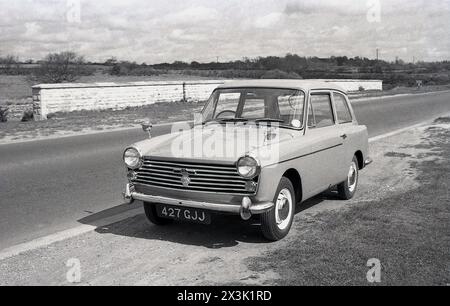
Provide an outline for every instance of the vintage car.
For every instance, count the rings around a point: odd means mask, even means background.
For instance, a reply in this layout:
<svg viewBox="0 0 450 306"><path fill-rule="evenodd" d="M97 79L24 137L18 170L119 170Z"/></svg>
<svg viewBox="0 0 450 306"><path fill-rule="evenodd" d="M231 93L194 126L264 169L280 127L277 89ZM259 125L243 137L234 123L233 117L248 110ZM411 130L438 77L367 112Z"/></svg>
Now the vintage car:
<svg viewBox="0 0 450 306"><path fill-rule="evenodd" d="M290 231L295 215L296 205L333 188L341 199L349 200L355 195L358 185L359 171L371 163L368 153L368 132L366 127L358 124L353 110L345 91L332 83L315 81L291 80L258 80L254 81L233 81L217 88L192 126L137 143L126 149L124 156L129 181L124 196L130 202L137 200L143 202L147 218L155 225L166 225L176 220L210 224L214 214L236 214L246 221L258 215L263 235L269 240L276 241L284 238ZM148 125L143 128L149 132L152 125Z"/></svg>

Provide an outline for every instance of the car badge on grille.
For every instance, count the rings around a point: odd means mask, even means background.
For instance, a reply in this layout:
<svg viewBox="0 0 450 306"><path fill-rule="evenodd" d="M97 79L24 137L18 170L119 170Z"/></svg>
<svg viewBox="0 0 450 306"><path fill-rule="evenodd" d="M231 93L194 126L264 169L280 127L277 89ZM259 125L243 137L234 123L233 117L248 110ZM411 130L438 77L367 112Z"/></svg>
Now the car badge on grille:
<svg viewBox="0 0 450 306"><path fill-rule="evenodd" d="M189 175L189 173L186 169L182 169L181 172L182 177L181 178L182 185L185 187L189 187L190 183L191 183L191 179Z"/></svg>

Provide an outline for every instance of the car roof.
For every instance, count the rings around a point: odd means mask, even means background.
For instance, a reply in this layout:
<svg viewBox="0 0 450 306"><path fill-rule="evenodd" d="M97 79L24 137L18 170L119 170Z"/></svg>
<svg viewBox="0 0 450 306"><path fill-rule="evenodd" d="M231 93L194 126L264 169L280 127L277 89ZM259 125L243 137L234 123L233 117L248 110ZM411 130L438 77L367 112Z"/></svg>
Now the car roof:
<svg viewBox="0 0 450 306"><path fill-rule="evenodd" d="M227 81L222 85L218 87L222 89L231 88L271 88L294 89L300 89L305 91L325 89L328 90L335 90L340 91L345 93L346 91L340 86L332 82L313 80L307 80L285 79L274 79L272 80L267 79L263 80L249 80Z"/></svg>

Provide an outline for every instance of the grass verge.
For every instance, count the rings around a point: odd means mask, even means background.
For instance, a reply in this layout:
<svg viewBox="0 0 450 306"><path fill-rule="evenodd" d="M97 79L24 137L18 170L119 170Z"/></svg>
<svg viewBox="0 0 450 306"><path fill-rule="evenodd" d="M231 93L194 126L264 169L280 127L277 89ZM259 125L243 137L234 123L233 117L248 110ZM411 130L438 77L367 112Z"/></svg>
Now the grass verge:
<svg viewBox="0 0 450 306"><path fill-rule="evenodd" d="M204 103L179 102L175 103L160 103L148 106L115 111L110 110L100 111L86 111L74 112L69 114L63 113L51 115L51 119L46 121L26 122L12 122L0 123L0 140L11 141L33 139L40 137L46 137L64 134L79 133L85 131L102 131L120 128L132 127L138 124L143 120L149 119L155 124L181 121L186 120L194 120L194 112L199 112L203 107Z"/></svg>

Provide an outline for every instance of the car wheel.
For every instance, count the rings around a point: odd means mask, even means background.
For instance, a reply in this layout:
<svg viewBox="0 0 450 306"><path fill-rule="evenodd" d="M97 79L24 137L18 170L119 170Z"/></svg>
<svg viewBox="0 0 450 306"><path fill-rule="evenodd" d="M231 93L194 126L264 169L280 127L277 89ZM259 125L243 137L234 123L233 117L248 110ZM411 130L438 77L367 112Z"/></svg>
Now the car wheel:
<svg viewBox="0 0 450 306"><path fill-rule="evenodd" d="M162 218L157 215L156 206L155 204L149 203L144 203L144 208L145 214L149 222L155 225L161 226L168 225L174 222L172 221L174 220L166 219Z"/></svg>
<svg viewBox="0 0 450 306"><path fill-rule="evenodd" d="M353 159L348 172L347 180L338 185L338 193L339 197L343 200L349 200L353 198L356 193L358 185L359 179L359 170L357 157L355 156Z"/></svg>
<svg viewBox="0 0 450 306"><path fill-rule="evenodd" d="M292 226L295 213L295 203L296 205L295 191L290 180L284 177L281 180L274 199L275 205L273 209L261 215L261 227L264 237L271 241L279 241L287 236Z"/></svg>

